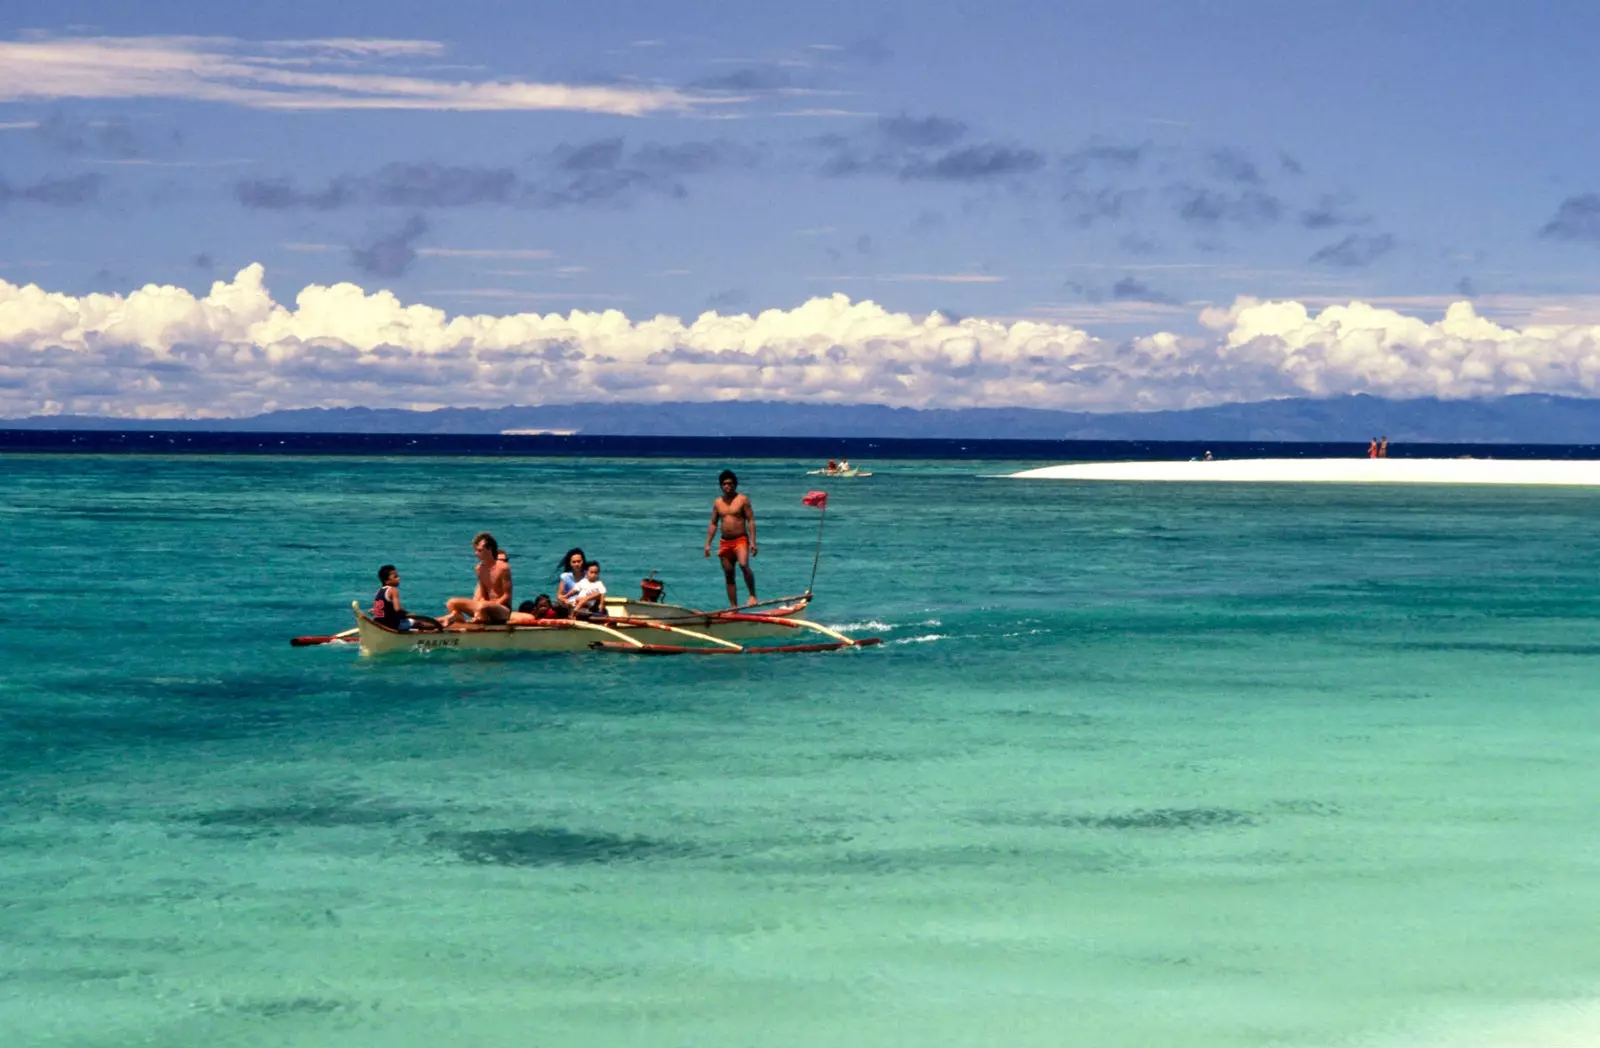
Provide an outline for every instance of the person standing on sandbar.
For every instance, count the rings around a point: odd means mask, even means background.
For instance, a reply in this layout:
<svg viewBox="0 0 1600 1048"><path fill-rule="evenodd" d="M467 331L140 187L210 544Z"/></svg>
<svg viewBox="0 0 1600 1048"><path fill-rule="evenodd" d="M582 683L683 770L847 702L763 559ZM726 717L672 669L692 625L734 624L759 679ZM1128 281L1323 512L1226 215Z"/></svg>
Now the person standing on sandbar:
<svg viewBox="0 0 1600 1048"><path fill-rule="evenodd" d="M737 585L734 571L736 563L742 571L748 593L747 605L758 604L755 580L748 559L757 554L756 536L752 506L748 497L737 491L737 475L726 468L719 476L721 494L714 502L704 550L706 558L711 556L711 546L720 526L721 538L718 553L724 571L729 607L737 606Z"/></svg>

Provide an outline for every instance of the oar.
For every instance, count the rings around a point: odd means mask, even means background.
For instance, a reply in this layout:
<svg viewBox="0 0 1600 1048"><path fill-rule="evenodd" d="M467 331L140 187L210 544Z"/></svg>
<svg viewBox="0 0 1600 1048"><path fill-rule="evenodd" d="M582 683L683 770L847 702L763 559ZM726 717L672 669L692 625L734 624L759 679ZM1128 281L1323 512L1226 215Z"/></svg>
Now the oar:
<svg viewBox="0 0 1600 1048"><path fill-rule="evenodd" d="M299 647L304 646L310 646L343 641L358 633L358 628L352 628L337 634L326 636L299 636L291 638L291 646Z"/></svg>

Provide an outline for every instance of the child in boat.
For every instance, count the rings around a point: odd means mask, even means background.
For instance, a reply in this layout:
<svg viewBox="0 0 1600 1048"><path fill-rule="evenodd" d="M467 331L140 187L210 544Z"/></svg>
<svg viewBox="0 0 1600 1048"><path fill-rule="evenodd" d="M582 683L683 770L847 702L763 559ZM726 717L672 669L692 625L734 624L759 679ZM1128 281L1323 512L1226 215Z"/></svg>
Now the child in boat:
<svg viewBox="0 0 1600 1048"><path fill-rule="evenodd" d="M573 618L601 617L605 616L604 601L606 590L605 584L600 580L600 562L590 561L586 564L584 576L570 593L570 601Z"/></svg>
<svg viewBox="0 0 1600 1048"><path fill-rule="evenodd" d="M410 613L403 609L399 589L400 577L397 568L391 564L386 564L377 569L380 585L373 600L371 616L378 623L401 632L409 632L414 626Z"/></svg>
<svg viewBox="0 0 1600 1048"><path fill-rule="evenodd" d="M513 625L526 625L545 620L554 620L559 616L548 594L541 593L532 601L524 601L518 607L517 611L511 614L508 621Z"/></svg>

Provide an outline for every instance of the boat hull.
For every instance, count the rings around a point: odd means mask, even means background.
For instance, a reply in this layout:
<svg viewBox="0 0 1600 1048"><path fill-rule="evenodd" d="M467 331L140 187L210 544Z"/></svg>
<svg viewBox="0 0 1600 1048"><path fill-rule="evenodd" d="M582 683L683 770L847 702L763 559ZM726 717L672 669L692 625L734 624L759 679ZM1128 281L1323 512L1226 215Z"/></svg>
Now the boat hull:
<svg viewBox="0 0 1600 1048"><path fill-rule="evenodd" d="M453 628L440 631L400 632L379 624L353 603L361 655L455 651L555 653L590 651L601 645L624 648L636 646L699 644L716 646L712 641L699 641L681 630L735 644L793 638L800 627L783 618L805 608L805 599L758 614L704 612L674 605L607 598L607 619L590 622L552 620L529 625Z"/></svg>

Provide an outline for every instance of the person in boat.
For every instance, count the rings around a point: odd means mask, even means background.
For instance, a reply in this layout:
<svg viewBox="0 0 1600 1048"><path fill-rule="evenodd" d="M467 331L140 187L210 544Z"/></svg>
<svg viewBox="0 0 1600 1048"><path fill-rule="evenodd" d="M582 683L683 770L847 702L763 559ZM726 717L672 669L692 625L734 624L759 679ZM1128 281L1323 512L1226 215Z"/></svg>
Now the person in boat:
<svg viewBox="0 0 1600 1048"><path fill-rule="evenodd" d="M562 556L559 567L554 602L558 612L564 617L570 617L572 605L571 593L585 576L587 559L582 549L574 547Z"/></svg>
<svg viewBox="0 0 1600 1048"><path fill-rule="evenodd" d="M596 561L587 561L584 576L571 592L571 617L578 618L605 617L604 599L606 592L605 584L600 579L600 563Z"/></svg>
<svg viewBox="0 0 1600 1048"><path fill-rule="evenodd" d="M826 471L831 473L838 471L838 464L835 459L830 459L826 466Z"/></svg>
<svg viewBox="0 0 1600 1048"><path fill-rule="evenodd" d="M1378 456L1379 448L1378 439L1374 436L1369 443L1367 454L1368 459L1376 459Z"/></svg>
<svg viewBox="0 0 1600 1048"><path fill-rule="evenodd" d="M410 632L415 624L410 613L403 609L399 590L400 576L396 566L386 563L377 570L380 586L373 599L371 617L380 624L400 632Z"/></svg>
<svg viewBox="0 0 1600 1048"><path fill-rule="evenodd" d="M440 623L447 626L470 622L477 624L502 624L507 622L511 613L512 591L512 578L508 560L502 559L497 542L489 532L481 532L473 539L473 550L479 562L476 570L477 584L472 598L457 597L448 599L446 606L447 613Z"/></svg>
<svg viewBox="0 0 1600 1048"><path fill-rule="evenodd" d="M1377 457L1382 458L1387 458L1388 448L1388 440L1386 435L1379 438Z"/></svg>
<svg viewBox="0 0 1600 1048"><path fill-rule="evenodd" d="M548 594L540 593L533 601L523 601L507 620L513 625L526 625L548 620L554 620L559 617L556 609Z"/></svg>
<svg viewBox="0 0 1600 1048"><path fill-rule="evenodd" d="M731 470L724 469L719 476L721 494L714 502L705 545L705 556L710 558L712 541L720 530L721 538L718 553L724 572L730 608L737 605L737 585L734 572L736 564L742 571L748 593L747 604L758 604L755 579L748 560L757 553L753 507L748 497L737 490L737 475Z"/></svg>
<svg viewBox="0 0 1600 1048"><path fill-rule="evenodd" d="M848 460L842 460L838 463L837 470L839 472L847 472L852 468Z"/></svg>

